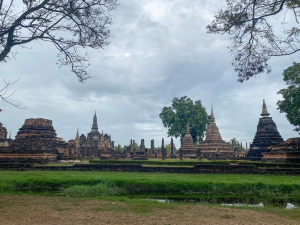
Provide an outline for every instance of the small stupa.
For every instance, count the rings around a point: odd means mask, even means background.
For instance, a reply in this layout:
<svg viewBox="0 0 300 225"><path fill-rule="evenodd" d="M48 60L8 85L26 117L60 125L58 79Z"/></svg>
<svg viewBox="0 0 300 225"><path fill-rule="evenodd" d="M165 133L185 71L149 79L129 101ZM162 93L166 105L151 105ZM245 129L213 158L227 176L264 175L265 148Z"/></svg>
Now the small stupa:
<svg viewBox="0 0 300 225"><path fill-rule="evenodd" d="M252 144L250 145L250 149L247 155L248 160L259 161L263 157L262 153L265 152L270 152L271 150L271 145L276 145L283 142L283 140L280 134L277 129L277 127L275 123L269 115L265 102L265 100L263 100L262 112L261 114L262 118L259 119L259 122L257 126L257 131L253 140Z"/></svg>
<svg viewBox="0 0 300 225"><path fill-rule="evenodd" d="M186 126L186 130L185 135L182 140L181 146L181 150L182 152L183 158L187 158L194 159L196 158L196 148L194 144L193 139L190 133L189 121Z"/></svg>
<svg viewBox="0 0 300 225"><path fill-rule="evenodd" d="M220 134L219 130L215 122L215 118L213 112L213 108L211 108L211 114L210 123L206 133L206 139L198 145L197 149L198 157L209 159L227 159L233 157L234 152L235 151L231 149L230 144L229 142L225 142L222 138Z"/></svg>

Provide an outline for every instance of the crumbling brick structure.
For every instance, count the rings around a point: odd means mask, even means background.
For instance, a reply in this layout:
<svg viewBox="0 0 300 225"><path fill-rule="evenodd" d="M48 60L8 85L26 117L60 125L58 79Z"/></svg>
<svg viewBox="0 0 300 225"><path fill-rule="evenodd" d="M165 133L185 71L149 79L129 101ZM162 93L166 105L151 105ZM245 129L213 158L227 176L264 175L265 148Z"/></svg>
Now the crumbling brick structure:
<svg viewBox="0 0 300 225"><path fill-rule="evenodd" d="M200 160L202 158L209 159L229 159L234 157L234 150L230 148L230 144L231 143L223 141L218 128L215 122L215 118L213 113L213 109L211 109L211 113L210 124L207 130L206 137L205 141L199 143L198 147L197 148L197 156Z"/></svg>
<svg viewBox="0 0 300 225"><path fill-rule="evenodd" d="M283 142L283 140L280 134L277 129L277 127L275 123L272 119L273 118L268 116L271 115L268 113L266 105L264 100L263 99L262 115L261 113L262 118L259 119L259 122L257 126L257 131L254 138L253 142L250 145L250 149L247 155L247 159L249 160L258 161L262 159L263 155L262 153L267 153L271 151L271 147L272 145L276 145Z"/></svg>

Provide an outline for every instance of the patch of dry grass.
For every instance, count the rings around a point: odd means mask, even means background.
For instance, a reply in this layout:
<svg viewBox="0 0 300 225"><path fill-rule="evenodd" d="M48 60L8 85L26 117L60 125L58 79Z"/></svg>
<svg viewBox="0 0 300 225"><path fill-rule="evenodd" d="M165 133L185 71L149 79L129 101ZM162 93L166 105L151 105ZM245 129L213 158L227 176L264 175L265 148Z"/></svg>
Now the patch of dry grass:
<svg viewBox="0 0 300 225"><path fill-rule="evenodd" d="M262 209L258 210L240 209L224 207L196 205L182 205L161 203L143 200L125 200L121 201L101 200L82 198L50 197L32 196L24 195L20 196L16 195L5 195L0 197L0 212L1 224L27 225L42 224L50 225L71 224L140 224L222 224L272 224L276 225L283 224L299 224L299 221L289 219L282 213L281 216L273 214L279 212L291 212L286 210L267 212Z"/></svg>

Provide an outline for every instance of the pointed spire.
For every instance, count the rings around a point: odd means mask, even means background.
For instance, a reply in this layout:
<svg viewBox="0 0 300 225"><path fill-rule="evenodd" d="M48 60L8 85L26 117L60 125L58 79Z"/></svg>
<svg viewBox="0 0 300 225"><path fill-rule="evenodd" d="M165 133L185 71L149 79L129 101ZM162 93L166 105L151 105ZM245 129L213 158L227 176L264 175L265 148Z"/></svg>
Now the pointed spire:
<svg viewBox="0 0 300 225"><path fill-rule="evenodd" d="M79 127L77 130L76 139L79 139Z"/></svg>
<svg viewBox="0 0 300 225"><path fill-rule="evenodd" d="M11 132L10 130L9 139L11 139Z"/></svg>
<svg viewBox="0 0 300 225"><path fill-rule="evenodd" d="M96 113L96 109L95 112L93 120L92 131L98 131L97 118Z"/></svg>
<svg viewBox="0 0 300 225"><path fill-rule="evenodd" d="M211 104L211 115L210 122L215 122L215 118L213 114L213 106Z"/></svg>
<svg viewBox="0 0 300 225"><path fill-rule="evenodd" d="M189 121L186 126L186 130L185 134L190 134L190 132Z"/></svg>
<svg viewBox="0 0 300 225"><path fill-rule="evenodd" d="M265 100L263 100L262 112L261 116L263 117L267 117L271 114L269 114L265 103Z"/></svg>

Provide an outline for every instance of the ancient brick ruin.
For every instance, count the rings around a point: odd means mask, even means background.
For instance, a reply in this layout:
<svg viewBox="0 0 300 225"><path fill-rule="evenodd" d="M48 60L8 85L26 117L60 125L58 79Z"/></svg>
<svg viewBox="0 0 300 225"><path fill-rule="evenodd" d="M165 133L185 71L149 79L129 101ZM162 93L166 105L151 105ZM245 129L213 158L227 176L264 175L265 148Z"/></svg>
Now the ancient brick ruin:
<svg viewBox="0 0 300 225"><path fill-rule="evenodd" d="M58 151L55 131L52 125L52 121L45 119L40 118L36 119L26 119L24 124L19 130L16 137L7 148L0 148L0 162L37 162L41 163L46 162L53 162L57 160Z"/></svg>
<svg viewBox="0 0 300 225"><path fill-rule="evenodd" d="M96 158L104 160L111 159L146 160L153 158L164 160L168 158L191 159L244 159L246 152L242 147L242 143L232 148L229 143L222 140L219 130L215 122L215 119L212 108L211 115L210 124L207 130L205 141L199 143L196 149L190 131L189 123L187 123L185 135L181 143L181 147L178 152L171 137L171 152L167 152L163 139L160 147L154 148L154 140L151 140L151 149L145 148L145 140L141 139L139 149L132 138L129 145L124 147L122 153L118 144L118 150L114 150L114 141L111 140L111 135L98 132L97 116L95 111L91 130L86 136L83 134L79 135L78 129L75 138L67 142L57 136L51 120L41 118L35 119L27 119L17 134L15 139L7 138L7 130L0 122L0 163L14 162L23 163L40 163L55 162L61 160L72 162L79 160ZM257 131L252 144L250 146L250 150L247 155L247 159L254 160L261 160L267 162L300 163L300 152L299 147L300 139L296 138L288 139L284 144L276 126L268 112L264 100L263 103L262 114L257 127Z"/></svg>
<svg viewBox="0 0 300 225"><path fill-rule="evenodd" d="M3 128L3 124L1 122L0 124L0 139L7 139L7 130L4 126Z"/></svg>
<svg viewBox="0 0 300 225"><path fill-rule="evenodd" d="M219 130L215 122L215 118L213 113L213 109L211 109L211 114L210 123L206 133L206 137L205 141L199 143L198 147L197 148L197 158L202 159L200 158L209 159L228 159L233 158L235 157L234 152L234 150L230 147L230 143L222 140Z"/></svg>
<svg viewBox="0 0 300 225"><path fill-rule="evenodd" d="M250 144L250 149L247 155L248 160L259 161L263 157L262 153L266 153L271 151L271 145L276 145L283 142L283 140L280 134L277 129L277 127L275 123L272 119L273 118L268 116L271 115L268 113L266 105L264 99L263 101L262 112L261 116L263 117L259 119L259 122L257 126L257 131L253 140L252 144Z"/></svg>
<svg viewBox="0 0 300 225"><path fill-rule="evenodd" d="M91 158L110 159L114 158L114 142L111 141L111 136L107 134L103 134L103 129L101 134L98 130L97 118L96 111L93 118L93 122L91 130L92 131L87 134L87 138L83 133L79 138L79 133L77 132L75 140L76 151L78 152L80 158Z"/></svg>
<svg viewBox="0 0 300 225"><path fill-rule="evenodd" d="M183 158L196 159L196 149L195 145L193 141L193 139L190 133L190 129L189 124L188 122L186 126L186 131L181 143L181 149L183 157Z"/></svg>
<svg viewBox="0 0 300 225"><path fill-rule="evenodd" d="M4 126L3 128L3 124L1 122L0 125L0 148L4 148L8 147L11 143L12 142L11 137L7 138L7 130Z"/></svg>
<svg viewBox="0 0 300 225"><path fill-rule="evenodd" d="M300 163L300 137L295 137L297 138L290 138L284 142L271 146L271 148L270 152L264 153L262 153L263 156L262 161L266 162L279 163Z"/></svg>

